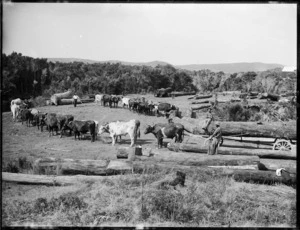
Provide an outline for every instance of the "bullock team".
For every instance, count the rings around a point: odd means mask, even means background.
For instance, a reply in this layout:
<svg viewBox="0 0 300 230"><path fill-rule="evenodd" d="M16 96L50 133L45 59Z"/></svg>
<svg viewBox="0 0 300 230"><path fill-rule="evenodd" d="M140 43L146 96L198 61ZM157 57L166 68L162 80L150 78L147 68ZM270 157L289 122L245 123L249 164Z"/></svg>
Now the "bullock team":
<svg viewBox="0 0 300 230"><path fill-rule="evenodd" d="M44 125L49 132L49 137L54 135L54 130L57 136L60 131L60 139L68 130L70 135L74 134L75 139L80 140L86 133L90 133L91 137L91 142L94 142L98 134L100 135L105 132L109 134L112 139L112 145L115 145L117 138L129 134L131 141L131 147L135 145L138 137L140 137L140 121L134 119L127 122L123 121L117 121L106 123L102 125L98 125L98 121L90 120L75 120L73 115L66 115L51 113L43 113L34 108L30 109L26 105L21 99L16 99L11 101L11 109L14 121L18 120L22 122L26 122L27 127L36 126L42 133ZM157 112L162 110L166 115L172 110L179 110L175 106L168 103L161 103L157 105L144 101L146 100L136 98L132 99L118 96L108 95L96 95L95 100L96 103L100 102L104 106L108 105L116 107L121 100L124 108L126 106L131 110L138 112L144 111L145 114L150 114L151 108L156 108ZM163 143L163 138L175 138L175 142L183 142L184 129L188 132L184 127L184 126L178 123L169 122L165 124L160 123L153 126L148 125L144 133L145 134L152 133L157 138L158 148L161 148Z"/></svg>
<svg viewBox="0 0 300 230"><path fill-rule="evenodd" d="M123 108L127 108L131 111L147 115L154 115L159 116L162 112L167 118L172 110L179 111L178 107L175 106L168 103L156 103L151 100L147 100L146 101L144 97L139 97L133 98L125 97L118 95L108 95L106 94L102 95L99 94L95 95L95 103L105 106L109 106L110 108L114 107L118 107L118 103L121 102Z"/></svg>

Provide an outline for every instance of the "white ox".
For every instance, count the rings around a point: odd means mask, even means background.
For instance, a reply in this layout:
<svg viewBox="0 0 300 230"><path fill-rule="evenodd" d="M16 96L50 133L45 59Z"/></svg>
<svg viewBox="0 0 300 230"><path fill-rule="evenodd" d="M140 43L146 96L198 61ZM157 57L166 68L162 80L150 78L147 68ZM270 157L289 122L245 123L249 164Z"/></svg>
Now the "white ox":
<svg viewBox="0 0 300 230"><path fill-rule="evenodd" d="M99 103L101 103L103 96L104 95L96 94L95 97L95 103L101 102Z"/></svg>
<svg viewBox="0 0 300 230"><path fill-rule="evenodd" d="M122 99L122 104L123 108L124 106L128 106L126 107L129 108L129 104L130 98L126 97L125 97L123 98Z"/></svg>
<svg viewBox="0 0 300 230"><path fill-rule="evenodd" d="M20 105L24 103L20 98L18 98L11 101L11 106L15 104L16 105Z"/></svg>
<svg viewBox="0 0 300 230"><path fill-rule="evenodd" d="M112 122L109 123L104 125L99 126L98 130L99 128L98 134L100 135L105 132L109 133L109 134L112 139L112 144L114 147L116 140L116 138L119 136L125 135L129 134L131 140L131 144L130 147L131 147L136 143L137 137L140 137L140 121L134 119L127 122L120 121Z"/></svg>
<svg viewBox="0 0 300 230"><path fill-rule="evenodd" d="M11 107L11 109L13 117L13 121L15 121L18 116L20 108L20 106L16 104L12 104Z"/></svg>

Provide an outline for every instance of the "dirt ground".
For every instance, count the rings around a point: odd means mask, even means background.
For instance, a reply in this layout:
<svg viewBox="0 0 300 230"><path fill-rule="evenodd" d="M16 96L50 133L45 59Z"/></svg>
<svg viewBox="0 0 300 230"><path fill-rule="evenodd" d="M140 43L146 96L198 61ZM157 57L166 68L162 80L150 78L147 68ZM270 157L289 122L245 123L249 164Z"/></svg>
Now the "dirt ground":
<svg viewBox="0 0 300 230"><path fill-rule="evenodd" d="M47 129L42 132L35 127L26 127L25 122L22 126L21 122L13 122L11 112L3 112L2 117L2 164L15 158L22 157L32 158L49 157L54 157L80 159L116 159L116 152L118 147L126 147L130 145L130 140L129 135L122 137L122 140L114 146L110 145L111 140L108 134L105 133L97 137L96 141L92 143L88 134L85 140L74 140L74 136L55 136L49 137ZM141 122L140 129L141 137L137 140L137 144L143 147L157 148L157 142L153 134L149 134L145 135L144 132L147 125L152 125L156 123L164 123L168 120L164 117L141 115L120 107L116 108L103 107L100 104L90 103L79 104L76 108L72 105L51 106L39 107L37 109L42 112L51 112L59 114L70 114L74 116L75 120L96 120L101 124L107 122L118 120L128 121L132 119L137 119ZM175 99L169 98L156 98L151 95L145 95L146 98L154 101L167 102L174 104L180 108L180 111L185 111L189 106L188 96L176 97ZM167 143L171 140L166 138L163 142ZM128 95L132 97L136 95Z"/></svg>

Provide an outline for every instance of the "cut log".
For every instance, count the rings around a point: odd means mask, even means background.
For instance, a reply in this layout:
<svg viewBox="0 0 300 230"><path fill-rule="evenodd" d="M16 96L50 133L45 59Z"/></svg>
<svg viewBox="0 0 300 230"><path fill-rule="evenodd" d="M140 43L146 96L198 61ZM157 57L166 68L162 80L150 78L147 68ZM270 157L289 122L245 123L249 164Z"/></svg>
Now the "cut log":
<svg viewBox="0 0 300 230"><path fill-rule="evenodd" d="M208 100L204 100L206 101L194 101L190 103L192 104L205 104L211 102Z"/></svg>
<svg viewBox="0 0 300 230"><path fill-rule="evenodd" d="M2 181L18 183L22 184L41 185L62 186L64 186L89 182L95 182L105 180L105 177L97 176L73 175L75 176L57 176L37 175L27 174L2 172ZM110 176L112 178L117 176Z"/></svg>
<svg viewBox="0 0 300 230"><path fill-rule="evenodd" d="M259 94L258 97L260 99L269 99L273 101L278 101L280 99L280 95L278 95L267 93L261 93L263 94Z"/></svg>
<svg viewBox="0 0 300 230"><path fill-rule="evenodd" d="M277 176L275 172L276 171L266 171L246 170L236 170L232 172L233 177L236 181L251 182L271 185L277 183L282 183L288 185L296 185L296 176L293 174L286 173L281 176ZM227 170L228 175L230 175L230 174Z"/></svg>
<svg viewBox="0 0 300 230"><path fill-rule="evenodd" d="M285 138L295 140L297 139L296 126L296 121L291 121L287 122L271 122L267 123L259 124L255 122L220 122L220 126L222 130L222 136L232 136L241 135L247 137L264 137L281 138ZM194 134L205 134L204 130L199 126L194 128ZM209 126L209 131L214 127Z"/></svg>
<svg viewBox="0 0 300 230"><path fill-rule="evenodd" d="M296 156L296 152L292 151L282 151L272 150L248 149L238 148L240 149L235 148L219 147L218 150L218 155L226 155L247 156L257 156L261 158L282 159L287 159L296 160L297 154ZM181 151L197 153L202 153L206 154L208 150L208 146L201 145L197 144L193 144L173 143L169 143L168 145L168 149L172 151Z"/></svg>
<svg viewBox="0 0 300 230"><path fill-rule="evenodd" d="M255 164L259 161L259 157L255 156L232 156L226 155L228 156L220 155L200 155L196 153L189 153L189 154L181 152L175 152L164 150L160 150L152 149L152 156L148 157L142 156L136 157L136 161L140 160L141 161L145 161L168 162L175 162L180 165L195 166L207 166L230 165L251 165Z"/></svg>
<svg viewBox="0 0 300 230"><path fill-rule="evenodd" d="M195 99L204 99L213 97L213 95L196 95L192 98Z"/></svg>
<svg viewBox="0 0 300 230"><path fill-rule="evenodd" d="M211 107L213 105L209 104L205 104L195 107L191 107L193 111L194 110L199 110Z"/></svg>
<svg viewBox="0 0 300 230"><path fill-rule="evenodd" d="M72 98L73 93L72 92L70 89L69 91L62 93L57 93L53 95L56 96L58 98L63 99Z"/></svg>
<svg viewBox="0 0 300 230"><path fill-rule="evenodd" d="M106 175L111 172L107 170L107 165L108 167L109 161L107 160L81 160L67 159L49 158L45 158L41 159L41 158L35 161L33 165L35 174L36 173L43 174L53 174L57 175L62 174L68 174L66 175L74 174L101 175Z"/></svg>
<svg viewBox="0 0 300 230"><path fill-rule="evenodd" d="M280 168L284 168L291 173L296 174L297 168L297 161L295 160L289 160L271 159L260 159L260 163L264 164L269 170L275 170Z"/></svg>

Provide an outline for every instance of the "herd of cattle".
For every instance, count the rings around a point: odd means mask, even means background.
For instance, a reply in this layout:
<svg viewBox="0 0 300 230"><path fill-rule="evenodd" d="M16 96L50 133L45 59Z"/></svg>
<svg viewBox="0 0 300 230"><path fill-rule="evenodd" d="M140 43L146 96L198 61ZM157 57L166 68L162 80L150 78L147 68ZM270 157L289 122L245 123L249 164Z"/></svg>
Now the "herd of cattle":
<svg viewBox="0 0 300 230"><path fill-rule="evenodd" d="M168 103L156 103L151 100L147 100L143 97L132 98L120 96L121 95L108 95L106 94L102 95L98 94L96 95L95 96L95 103L99 103L104 106L114 107L118 107L118 103L121 102L123 108L127 108L132 111L135 112L148 115L159 115L161 111L163 113L168 117L170 111L175 110L179 111L179 108L174 105L172 105Z"/></svg>
<svg viewBox="0 0 300 230"><path fill-rule="evenodd" d="M80 140L84 134L89 132L91 136L91 142L94 142L98 135L100 135L105 132L109 134L112 139L112 145L115 145L117 138L129 134L131 141L131 147L136 143L137 137L140 137L140 121L134 119L127 122L123 121L114 121L100 125L98 121L92 120L75 120L73 115L66 115L51 113L43 113L34 108L28 108L26 104L19 98L11 101L11 109L14 121L26 122L27 127L35 126L43 132L43 127L45 126L49 132L49 137L54 135L55 130L57 136L60 131L60 139L69 129L69 136L73 132L76 141L76 136ZM183 142L184 130L189 131L185 129L183 125L178 123L160 123L152 126L148 125L144 133L144 134L153 133L157 139L158 147L162 148L163 138L175 138L175 142ZM135 99L121 98L117 101L122 101L123 105L128 105L129 109L138 111L141 106L149 105L148 102L139 101ZM167 112L173 109L179 109L168 103L163 103L156 105L152 104L159 111L163 111ZM111 95L109 100L104 94L100 101L105 106L106 103L111 103L115 101ZM95 102L99 98L96 94Z"/></svg>

